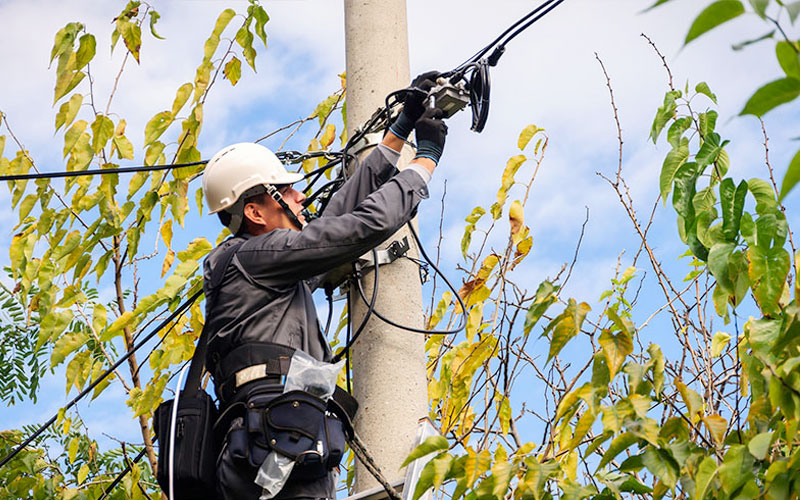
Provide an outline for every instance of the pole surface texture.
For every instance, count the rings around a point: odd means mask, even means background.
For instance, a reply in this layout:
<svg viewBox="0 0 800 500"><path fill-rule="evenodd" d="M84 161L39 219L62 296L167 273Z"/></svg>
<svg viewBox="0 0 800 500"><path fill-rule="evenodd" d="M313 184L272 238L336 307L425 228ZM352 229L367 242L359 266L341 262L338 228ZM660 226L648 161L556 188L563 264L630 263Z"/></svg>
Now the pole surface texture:
<svg viewBox="0 0 800 500"><path fill-rule="evenodd" d="M358 434L389 481L404 477L400 465L411 450L418 420L427 414L427 390L424 336L392 327L373 316L353 349L354 395L361 405L355 423ZM410 80L409 75L407 24L405 0L345 0L348 135L352 136L356 127L363 123L382 105L387 94L407 86ZM421 328L423 316L421 286L417 264L402 258L388 265L381 266L379 272L379 292L375 308L381 314L399 324ZM355 491L363 491L378 484L361 464L356 462ZM351 290L352 318L354 327L360 324L368 308L356 291ZM410 235L405 227L381 247L407 236L411 244L410 257L417 253ZM370 270L362 281L367 299L372 297L373 276ZM410 155L406 151L400 161L402 169Z"/></svg>

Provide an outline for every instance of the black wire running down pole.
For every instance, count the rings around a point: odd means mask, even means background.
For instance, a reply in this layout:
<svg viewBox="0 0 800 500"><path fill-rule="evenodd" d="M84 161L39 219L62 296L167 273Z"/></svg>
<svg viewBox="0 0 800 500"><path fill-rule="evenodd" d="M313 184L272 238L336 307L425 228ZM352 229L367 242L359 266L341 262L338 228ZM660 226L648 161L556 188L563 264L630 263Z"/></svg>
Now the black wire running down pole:
<svg viewBox="0 0 800 500"><path fill-rule="evenodd" d="M73 406L81 399L85 396L140 348L179 315L181 314L197 300L203 292L200 290L188 299L166 319L159 324L156 328L141 340L134 345L131 349L79 394L61 409L66 411ZM4 466L57 420L58 412L10 453L0 461L0 469Z"/></svg>

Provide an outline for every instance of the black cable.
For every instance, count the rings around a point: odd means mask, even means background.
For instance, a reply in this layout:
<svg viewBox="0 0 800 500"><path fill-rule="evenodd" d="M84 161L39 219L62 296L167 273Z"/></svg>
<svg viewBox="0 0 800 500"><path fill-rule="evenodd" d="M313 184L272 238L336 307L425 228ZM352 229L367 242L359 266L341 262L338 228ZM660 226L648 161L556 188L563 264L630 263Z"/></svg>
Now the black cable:
<svg viewBox="0 0 800 500"><path fill-rule="evenodd" d="M343 356L347 356L346 362L349 367L349 351L365 328L369 319L375 311L375 305L378 293L379 281L378 261L377 250L373 247L372 254L375 265L373 276L373 287L371 300L367 301L362 289L358 278L354 279L361 293L365 303L368 305L368 309L358 328L352 336L352 338L349 338L344 348L332 359L332 363L338 362ZM352 312L349 292L348 294L348 325L350 325L352 316Z"/></svg>
<svg viewBox="0 0 800 500"><path fill-rule="evenodd" d="M508 28L496 38L470 58L453 70L442 75L446 77L459 74L469 65L478 61L490 50L501 41L504 37L518 26L537 14L555 2L555 4L540 16L533 20L515 33L501 44L503 46L525 29L534 23L563 1L564 0L545 0L545 1L520 19Z"/></svg>
<svg viewBox="0 0 800 500"><path fill-rule="evenodd" d="M133 464L137 463L144 455L146 451L146 448L143 448L140 452L132 461L128 463L126 467L114 480L110 485L106 488L101 496L98 500L104 500L110 493L124 478L132 469Z"/></svg>
<svg viewBox="0 0 800 500"><path fill-rule="evenodd" d="M115 370L132 355L177 317L181 314L197 300L203 294L202 289L193 295L177 308L168 318L163 321L150 333L141 340L136 343L131 349L80 393L61 409L65 411L75 405L78 401L84 397ZM58 412L10 453L0 461L0 469L4 466L51 425L57 420Z"/></svg>
<svg viewBox="0 0 800 500"><path fill-rule="evenodd" d="M422 255L425 260L443 280L448 287L454 294L458 302L462 312L462 316L460 325L454 329L446 330L429 330L417 328L399 324L387 318L373 308L372 313L384 322L396 328L411 332L432 335L454 335L461 331L466 327L467 319L467 312L465 304L457 291L446 277L432 261L426 253L418 235L410 222L407 224L413 236ZM367 303L366 297L359 281L357 287L362 300Z"/></svg>
<svg viewBox="0 0 800 500"><path fill-rule="evenodd" d="M351 304L351 295L348 293L346 298L347 310L348 315L346 328L345 349L345 360L346 387L348 394L352 394L351 373L349 348L351 341L351 326L352 328L351 315L352 311ZM334 358L333 362L339 361Z"/></svg>
<svg viewBox="0 0 800 500"><path fill-rule="evenodd" d="M109 169L96 169L75 171L57 172L46 172L34 174L21 174L0 176L0 181L11 181L50 178L77 177L91 175L103 175L123 173L129 173L155 171L160 171L206 164L209 160L178 164L172 164L151 166L124 167Z"/></svg>

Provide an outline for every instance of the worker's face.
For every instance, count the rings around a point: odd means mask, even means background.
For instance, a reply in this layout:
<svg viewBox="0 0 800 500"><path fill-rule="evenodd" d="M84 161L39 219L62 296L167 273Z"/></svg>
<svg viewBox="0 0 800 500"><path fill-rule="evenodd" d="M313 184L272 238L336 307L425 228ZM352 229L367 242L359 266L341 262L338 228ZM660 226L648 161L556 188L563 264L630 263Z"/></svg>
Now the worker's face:
<svg viewBox="0 0 800 500"><path fill-rule="evenodd" d="M267 195L264 195L260 201L247 203L244 208L245 215L250 221L250 232L254 234L260 234L268 232L274 229L282 228L299 230L292 222L286 213L277 202ZM302 203L306 198L304 194L290 186L284 186L278 190L286 203L301 222L305 224L305 219L301 212L303 208Z"/></svg>

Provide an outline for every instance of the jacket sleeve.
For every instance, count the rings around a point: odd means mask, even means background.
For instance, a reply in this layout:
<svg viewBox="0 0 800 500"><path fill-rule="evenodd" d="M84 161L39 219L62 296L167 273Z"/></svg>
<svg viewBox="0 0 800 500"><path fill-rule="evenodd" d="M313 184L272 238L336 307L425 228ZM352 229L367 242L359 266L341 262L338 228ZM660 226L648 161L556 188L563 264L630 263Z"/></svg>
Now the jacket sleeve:
<svg viewBox="0 0 800 500"><path fill-rule="evenodd" d="M427 187L420 175L412 171L403 171L393 176L375 191L367 196L350 211L337 216L331 215L314 220L302 230L278 229L249 239L239 250L236 257L243 269L264 286L280 286L307 279L326 272L357 258L389 237L411 218L420 200L428 197Z"/></svg>
<svg viewBox="0 0 800 500"><path fill-rule="evenodd" d="M334 195L323 213L322 217L337 216L351 211L369 195L391 178L398 173L396 165L401 154L382 144L372 150L368 156L357 166L352 177L346 181L342 187Z"/></svg>

